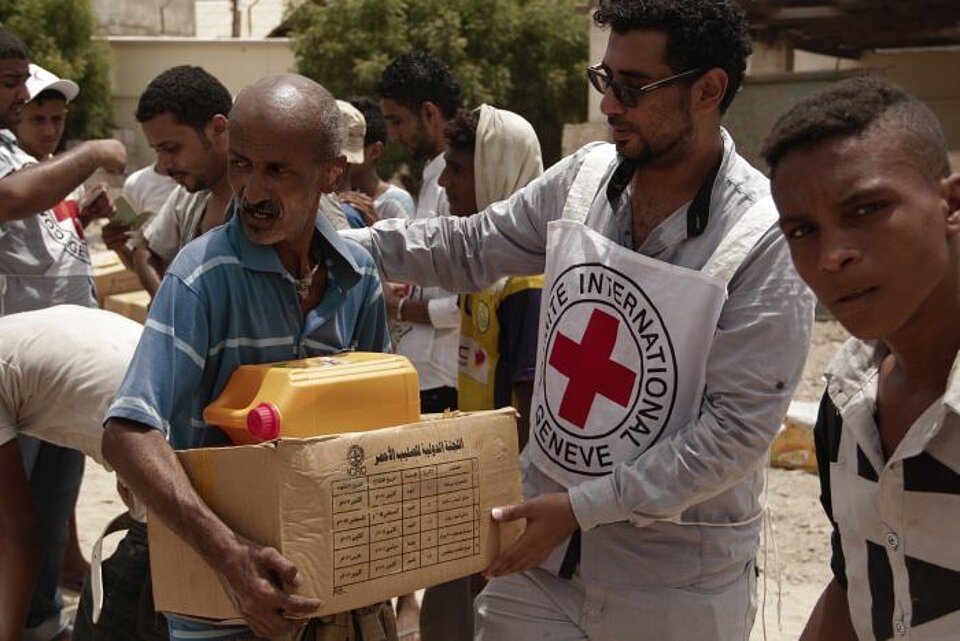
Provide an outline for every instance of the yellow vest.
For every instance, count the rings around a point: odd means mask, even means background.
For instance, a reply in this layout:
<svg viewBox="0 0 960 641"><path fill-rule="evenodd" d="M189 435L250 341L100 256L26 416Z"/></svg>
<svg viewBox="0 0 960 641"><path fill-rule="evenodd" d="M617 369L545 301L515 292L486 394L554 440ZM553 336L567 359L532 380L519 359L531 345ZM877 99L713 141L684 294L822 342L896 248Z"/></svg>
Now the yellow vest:
<svg viewBox="0 0 960 641"><path fill-rule="evenodd" d="M500 304L510 296L528 289L543 289L543 275L504 278L482 292L460 295L459 300L461 315L461 333L458 354L458 409L469 411L495 409L494 399L496 386L497 367L500 360L501 321L499 311ZM516 405L511 393L511 401Z"/></svg>

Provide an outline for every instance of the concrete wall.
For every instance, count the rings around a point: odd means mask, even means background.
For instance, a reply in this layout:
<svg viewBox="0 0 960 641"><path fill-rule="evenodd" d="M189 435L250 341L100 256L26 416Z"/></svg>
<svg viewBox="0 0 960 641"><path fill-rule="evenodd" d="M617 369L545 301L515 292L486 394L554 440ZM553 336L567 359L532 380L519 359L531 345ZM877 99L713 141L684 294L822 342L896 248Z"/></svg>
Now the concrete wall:
<svg viewBox="0 0 960 641"><path fill-rule="evenodd" d="M200 38L232 38L233 19L230 0L91 0L98 22L97 33L105 35L144 36L194 36ZM285 0L238 0L240 19L240 38L262 38L280 24L284 14Z"/></svg>
<svg viewBox="0 0 960 641"><path fill-rule="evenodd" d="M265 75L295 71L294 56L287 39L253 40L201 40L190 38L147 39L127 37L112 37L107 39L114 56L111 79L114 122L117 128L113 134L127 146L131 170L155 161L154 155L146 141L134 116L138 99L146 85L159 73L173 66L184 64L200 65L219 79L234 94L252 81Z"/></svg>
<svg viewBox="0 0 960 641"><path fill-rule="evenodd" d="M97 33L104 35L119 35L144 36L151 35L191 36L195 34L194 15L194 0L92 0L92 5L97 18Z"/></svg>
<svg viewBox="0 0 960 641"><path fill-rule="evenodd" d="M249 38L262 38L279 25L282 20L284 11L284 0L239 0L240 37ZM195 0L196 36L200 38L216 38L231 37L232 33L233 19L230 0Z"/></svg>
<svg viewBox="0 0 960 641"><path fill-rule="evenodd" d="M861 61L863 66L882 75L924 101L936 114L944 128L949 148L956 154L960 153L960 71L960 47L952 50L881 52L870 54Z"/></svg>

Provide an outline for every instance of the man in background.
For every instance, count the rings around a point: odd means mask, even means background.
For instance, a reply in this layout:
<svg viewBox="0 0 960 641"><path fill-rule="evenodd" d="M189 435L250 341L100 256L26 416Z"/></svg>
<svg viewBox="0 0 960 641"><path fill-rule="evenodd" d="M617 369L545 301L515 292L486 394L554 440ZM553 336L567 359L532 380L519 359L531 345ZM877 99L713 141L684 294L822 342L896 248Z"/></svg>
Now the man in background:
<svg viewBox="0 0 960 641"><path fill-rule="evenodd" d="M519 411L518 440L521 450L526 444L537 347L537 331L543 276L504 277L483 291L460 295L461 329L458 365L458 399L460 409L471 411L495 409L511 405ZM448 196L451 214L460 217L472 215L493 203L507 198L543 172L539 141L531 124L515 113L483 105L473 111L461 110L447 125L445 131L445 165L438 181ZM428 590L423 601L421 624L424 639L471 638L473 633L473 591L469 577Z"/></svg>
<svg viewBox="0 0 960 641"><path fill-rule="evenodd" d="M444 192L437 182L443 169L444 127L460 106L460 89L446 65L426 53L412 52L396 58L384 71L377 86L381 107L391 139L402 145L415 160L426 161L414 220L449 215L449 206ZM455 295L438 287L414 287L391 287L385 292L389 315L395 322L392 334L397 352L406 356L412 361L420 376L421 408L423 412L440 412L446 409L456 409L456 357L459 329L459 315Z"/></svg>
<svg viewBox="0 0 960 641"><path fill-rule="evenodd" d="M348 170L352 188L372 200L378 219L396 218L413 219L416 209L412 196L405 190L382 179L377 170L376 165L384 153L388 137L386 122L377 103L369 97L358 97L350 101L362 114L366 123L366 127L363 144L363 159L361 163L350 164ZM353 195L346 193L341 196L346 202L351 202Z"/></svg>
<svg viewBox="0 0 960 641"><path fill-rule="evenodd" d="M182 247L195 238L225 221L231 193L227 175L227 116L232 104L231 95L219 80L200 67L182 65L165 70L150 82L139 99L136 116L151 147L157 154L156 170L174 180L178 184L159 211L143 226L142 240L133 251L133 266L144 288L154 297L167 267Z"/></svg>
<svg viewBox="0 0 960 641"><path fill-rule="evenodd" d="M381 111L386 122L390 139L400 144L415 161L424 163L415 213L411 220L449 215L449 206L444 192L437 182L444 165L444 128L462 103L459 85L445 64L429 54L412 51L393 60L384 71L377 85ZM388 317L392 320L391 334L396 352L409 358L418 372L422 413L428 413L457 408L457 358L460 318L456 295L440 287L422 287L415 283L400 285L388 283L385 288ZM419 609L412 595L402 595L398 602L398 623L402 635L415 640L418 631ZM453 640L464 637L460 636L440 637Z"/></svg>

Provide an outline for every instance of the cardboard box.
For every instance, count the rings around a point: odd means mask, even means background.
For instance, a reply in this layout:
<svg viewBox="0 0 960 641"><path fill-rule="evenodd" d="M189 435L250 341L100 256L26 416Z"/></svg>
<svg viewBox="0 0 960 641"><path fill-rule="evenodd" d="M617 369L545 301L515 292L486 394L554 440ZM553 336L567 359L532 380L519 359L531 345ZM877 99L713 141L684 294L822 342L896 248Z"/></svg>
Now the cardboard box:
<svg viewBox="0 0 960 641"><path fill-rule="evenodd" d="M299 568L303 581L300 593L323 600L323 607L315 615L330 614L369 604L483 570L523 531L521 523L495 524L489 516L491 507L515 503L521 499L515 411L508 409L433 419L410 425L366 432L253 445L181 451L177 453L195 488L215 513L240 535L276 548ZM151 513L148 528L155 605L157 610L210 619L235 620L238 616L213 571L199 555Z"/></svg>
<svg viewBox="0 0 960 641"><path fill-rule="evenodd" d="M130 292L118 294L114 294L107 296L102 305L103 309L117 313L122 315L141 324L145 323L148 314L148 310L151 299L149 293L144 290L138 290Z"/></svg>
<svg viewBox="0 0 960 641"><path fill-rule="evenodd" d="M93 268L95 285L100 306L104 307L106 298L111 295L139 290L142 286L135 273L127 269L115 252L108 250L93 253L91 257Z"/></svg>

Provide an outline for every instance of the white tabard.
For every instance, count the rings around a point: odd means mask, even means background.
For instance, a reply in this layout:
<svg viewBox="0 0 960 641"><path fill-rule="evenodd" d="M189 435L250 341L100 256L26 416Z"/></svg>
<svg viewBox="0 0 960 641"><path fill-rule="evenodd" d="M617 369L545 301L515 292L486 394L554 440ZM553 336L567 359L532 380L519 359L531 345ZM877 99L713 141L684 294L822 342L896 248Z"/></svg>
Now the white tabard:
<svg viewBox="0 0 960 641"><path fill-rule="evenodd" d="M571 487L589 479L611 473L616 465L635 461L662 436L686 427L699 413L704 386L706 363L726 294L726 285L752 247L769 228L777 215L769 199L755 205L728 231L712 257L700 272L643 256L612 241L583 225L594 199L606 197L596 189L614 157L612 146L603 146L588 156L572 187L562 219L548 224L544 294L541 307L537 366L533 398L530 454L533 464L564 487Z"/></svg>

